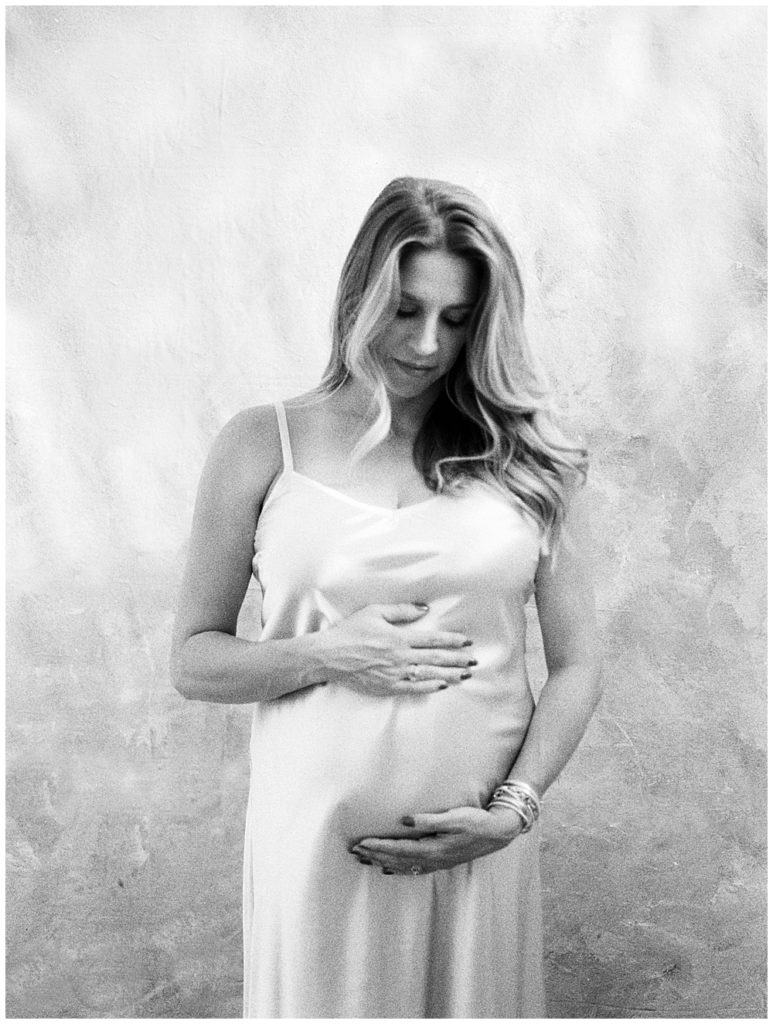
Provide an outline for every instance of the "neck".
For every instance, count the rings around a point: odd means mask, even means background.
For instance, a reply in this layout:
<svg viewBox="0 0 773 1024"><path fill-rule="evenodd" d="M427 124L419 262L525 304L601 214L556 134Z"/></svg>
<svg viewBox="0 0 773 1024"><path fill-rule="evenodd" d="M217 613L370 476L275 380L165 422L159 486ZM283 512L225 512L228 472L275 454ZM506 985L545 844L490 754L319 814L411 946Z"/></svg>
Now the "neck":
<svg viewBox="0 0 773 1024"><path fill-rule="evenodd" d="M428 411L436 399L441 385L437 384L419 395L409 398L388 395L391 415L391 424L390 435L399 439L414 439ZM372 398L372 393L363 383L351 378L340 390L339 394L346 399L347 411L363 416L367 414Z"/></svg>

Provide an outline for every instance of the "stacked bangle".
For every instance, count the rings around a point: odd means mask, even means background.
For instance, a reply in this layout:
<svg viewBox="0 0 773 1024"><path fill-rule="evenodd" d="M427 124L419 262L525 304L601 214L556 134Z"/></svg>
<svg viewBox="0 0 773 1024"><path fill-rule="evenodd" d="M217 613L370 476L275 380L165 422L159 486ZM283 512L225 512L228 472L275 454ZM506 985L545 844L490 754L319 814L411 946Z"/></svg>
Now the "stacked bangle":
<svg viewBox="0 0 773 1024"><path fill-rule="evenodd" d="M534 789L526 783L516 780L505 780L494 792L487 809L497 806L506 807L516 812L524 822L523 833L529 832L540 815L541 805L540 798Z"/></svg>

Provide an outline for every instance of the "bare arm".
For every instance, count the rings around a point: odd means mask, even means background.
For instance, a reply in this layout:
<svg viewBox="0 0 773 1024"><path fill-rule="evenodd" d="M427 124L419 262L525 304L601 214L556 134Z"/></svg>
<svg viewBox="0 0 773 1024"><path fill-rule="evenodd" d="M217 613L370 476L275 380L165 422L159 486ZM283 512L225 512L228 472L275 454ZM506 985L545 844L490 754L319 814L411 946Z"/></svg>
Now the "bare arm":
<svg viewBox="0 0 773 1024"><path fill-rule="evenodd" d="M427 611L412 604L367 606L321 632L291 638L250 641L235 637L238 616L250 578L254 537L259 512L272 481L281 470L281 452L274 410L270 406L242 412L229 422L214 443L202 475L195 508L188 559L181 588L172 642L171 671L173 684L185 698L224 703L250 703L273 699L312 685L331 682L374 694L429 693L460 681L470 657L464 634L421 630L419 621ZM405 679L407 666L419 666L418 678Z"/></svg>
<svg viewBox="0 0 773 1024"><path fill-rule="evenodd" d="M552 784L567 763L583 735L600 697L602 686L600 656L591 575L589 566L587 497L583 491L574 497L567 521L565 538L558 552L555 568L551 568L549 557L541 559L535 582L535 593L548 671L548 677L535 710L524 742L509 776L528 783L541 794Z"/></svg>
<svg viewBox="0 0 773 1024"><path fill-rule="evenodd" d="M195 507L188 557L180 593L173 635L171 665L173 683L183 696L192 699L232 703L254 702L269 696L275 697L310 684L314 673L308 654L309 637L270 641L259 645L235 636L238 615L250 579L254 536L259 511L272 480L281 470L281 454L274 412L270 406L238 413L224 428L214 443L202 475Z"/></svg>

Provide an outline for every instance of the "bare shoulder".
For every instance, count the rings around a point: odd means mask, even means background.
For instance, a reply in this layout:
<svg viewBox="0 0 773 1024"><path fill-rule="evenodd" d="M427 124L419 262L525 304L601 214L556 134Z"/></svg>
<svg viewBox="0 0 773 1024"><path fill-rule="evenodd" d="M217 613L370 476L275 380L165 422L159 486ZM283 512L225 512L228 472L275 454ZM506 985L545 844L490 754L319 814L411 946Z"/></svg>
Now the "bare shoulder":
<svg viewBox="0 0 773 1024"><path fill-rule="evenodd" d="M335 410L337 395L321 391L318 387L307 392L290 398L283 402L288 417L296 422L302 422L306 419L313 421L317 418L322 410L326 412L331 409Z"/></svg>
<svg viewBox="0 0 773 1024"><path fill-rule="evenodd" d="M273 405L265 404L244 409L234 415L224 426L218 436L218 440L240 446L276 447L279 451L279 446L276 413Z"/></svg>
<svg viewBox="0 0 773 1024"><path fill-rule="evenodd" d="M282 403L285 409L293 455L302 457L311 454L314 461L314 453L319 450L329 451L332 437L340 438L342 426L336 417L337 397L316 388L308 392L289 398Z"/></svg>
<svg viewBox="0 0 773 1024"><path fill-rule="evenodd" d="M282 470L282 455L275 410L272 405L262 405L244 409L232 417L219 432L210 450L204 473L203 483L219 490L232 499L248 500L259 507L272 481Z"/></svg>

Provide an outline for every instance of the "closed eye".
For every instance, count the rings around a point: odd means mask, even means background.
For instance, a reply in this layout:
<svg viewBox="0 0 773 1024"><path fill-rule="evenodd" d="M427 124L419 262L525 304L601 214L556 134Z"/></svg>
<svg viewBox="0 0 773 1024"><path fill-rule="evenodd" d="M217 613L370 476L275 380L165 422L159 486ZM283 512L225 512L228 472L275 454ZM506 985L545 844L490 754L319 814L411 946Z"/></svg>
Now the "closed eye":
<svg viewBox="0 0 773 1024"><path fill-rule="evenodd" d="M466 325L470 320L469 313L458 317L449 316L449 315L443 317L444 322L451 327L461 327ZM418 310L413 308L399 307L396 312L396 316L403 318L409 318L417 315Z"/></svg>

